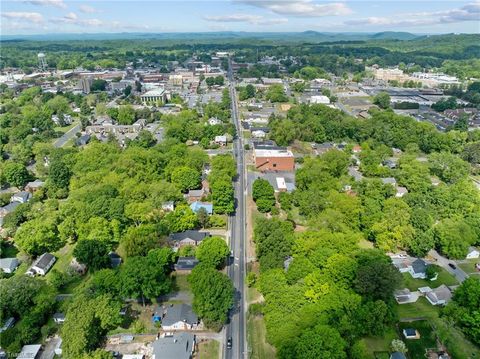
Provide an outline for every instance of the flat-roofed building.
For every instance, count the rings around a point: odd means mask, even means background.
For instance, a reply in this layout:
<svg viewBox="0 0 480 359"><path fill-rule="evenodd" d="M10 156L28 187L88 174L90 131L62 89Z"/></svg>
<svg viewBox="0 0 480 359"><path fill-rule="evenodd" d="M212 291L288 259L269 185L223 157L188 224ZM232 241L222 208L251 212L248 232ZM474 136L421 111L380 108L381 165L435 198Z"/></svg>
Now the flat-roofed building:
<svg viewBox="0 0 480 359"><path fill-rule="evenodd" d="M255 164L256 168L262 171L293 171L295 167L294 161L294 157L293 153L289 150L285 149L280 150L274 149L255 149L254 154Z"/></svg>

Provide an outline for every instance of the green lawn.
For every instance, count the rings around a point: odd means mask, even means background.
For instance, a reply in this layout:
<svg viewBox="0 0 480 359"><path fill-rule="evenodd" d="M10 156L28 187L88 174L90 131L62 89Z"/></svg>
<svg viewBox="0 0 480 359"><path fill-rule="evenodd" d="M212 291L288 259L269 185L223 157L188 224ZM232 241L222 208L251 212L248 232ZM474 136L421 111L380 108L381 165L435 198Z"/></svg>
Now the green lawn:
<svg viewBox="0 0 480 359"><path fill-rule="evenodd" d="M432 281L425 279L415 279L408 273L403 273L403 278L404 286L413 291L419 290L418 288L427 286L431 288L435 288L443 284L448 286L457 285L458 283L454 276L449 273L443 268L438 268L438 275L437 279Z"/></svg>
<svg viewBox="0 0 480 359"><path fill-rule="evenodd" d="M63 134L67 132L71 129L78 124L79 124L79 120L77 119L78 120L74 120L71 125L65 126L60 126L54 127L54 131L63 133Z"/></svg>
<svg viewBox="0 0 480 359"><path fill-rule="evenodd" d="M402 335L402 339L406 345L408 349L408 357L412 359L420 358L424 358L425 353L426 349L433 348L437 348L436 336L429 322L425 321L417 321L413 322L399 323L399 330L403 332L403 329L412 328L417 330L420 335L420 339L407 339Z"/></svg>
<svg viewBox="0 0 480 359"><path fill-rule="evenodd" d="M393 339L399 339L396 330L392 327L387 330L384 336L378 337L367 337L362 339L366 345L367 348L372 358L375 357L375 352L389 352L391 343Z"/></svg>
<svg viewBox="0 0 480 359"><path fill-rule="evenodd" d="M190 284L187 279L188 275L186 274L174 274L173 276L172 274L173 282L173 290L174 292L181 291L190 291Z"/></svg>
<svg viewBox="0 0 480 359"><path fill-rule="evenodd" d="M471 260L466 260L466 262L464 263L459 263L458 266L468 274L473 273L479 273L475 268L475 264L480 262L480 259L469 259Z"/></svg>
<svg viewBox="0 0 480 359"><path fill-rule="evenodd" d="M397 305L397 311L399 319L420 318L427 318L431 319L438 318L438 316L440 309L438 306L434 306L429 303L424 297L420 297L417 302L413 303Z"/></svg>
<svg viewBox="0 0 480 359"><path fill-rule="evenodd" d="M201 359L217 359L219 358L219 354L220 346L219 342L215 340L210 340L199 343L198 348L198 358Z"/></svg>
<svg viewBox="0 0 480 359"><path fill-rule="evenodd" d="M276 357L275 348L266 342L266 329L264 321L261 317L250 316L247 321L247 329L248 345L248 349L250 353L249 358L254 359L272 359Z"/></svg>

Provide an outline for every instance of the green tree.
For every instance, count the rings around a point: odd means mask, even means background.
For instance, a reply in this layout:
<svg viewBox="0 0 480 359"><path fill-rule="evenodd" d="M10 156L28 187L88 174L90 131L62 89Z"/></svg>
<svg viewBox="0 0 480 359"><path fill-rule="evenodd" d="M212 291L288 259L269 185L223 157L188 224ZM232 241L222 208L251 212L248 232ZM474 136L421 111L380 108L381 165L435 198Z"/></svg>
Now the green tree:
<svg viewBox="0 0 480 359"><path fill-rule="evenodd" d="M216 214L230 214L234 212L234 190L231 182L226 180L216 180L211 186L213 207Z"/></svg>
<svg viewBox="0 0 480 359"><path fill-rule="evenodd" d="M120 106L118 110L118 123L124 125L130 125L134 123L135 121L135 111L132 106L128 105L124 105L126 106Z"/></svg>
<svg viewBox="0 0 480 359"><path fill-rule="evenodd" d="M176 184L181 191L185 192L190 189L198 188L200 184L200 173L194 168L184 166L178 167L174 169L172 173L171 178L172 183Z"/></svg>
<svg viewBox="0 0 480 359"><path fill-rule="evenodd" d="M25 222L17 231L14 238L17 245L30 255L37 256L47 252L52 252L61 248L66 243L58 238L58 234L56 226L50 219L46 220L41 218L38 218Z"/></svg>
<svg viewBox="0 0 480 359"><path fill-rule="evenodd" d="M374 97L373 102L375 104L379 106L380 108L385 109L389 108L391 99L389 94L385 92L380 92Z"/></svg>
<svg viewBox="0 0 480 359"><path fill-rule="evenodd" d="M271 85L267 90L265 95L266 99L272 102L284 102L288 101L288 98L284 92L284 90L283 85L277 84L273 85Z"/></svg>
<svg viewBox="0 0 480 359"><path fill-rule="evenodd" d="M209 216L207 210L203 207L202 207L197 211L196 215L197 215L198 222L202 228L207 228L207 227L209 223Z"/></svg>
<svg viewBox="0 0 480 359"><path fill-rule="evenodd" d="M196 215L189 206L185 205L178 205L173 212L167 213L164 219L164 222L170 232L179 232L187 230L196 228L198 223L198 219Z"/></svg>
<svg viewBox="0 0 480 359"><path fill-rule="evenodd" d="M261 178L257 178L253 183L252 188L252 196L257 205L258 210L261 212L269 212L275 204L275 200L274 189L267 180Z"/></svg>
<svg viewBox="0 0 480 359"><path fill-rule="evenodd" d="M219 330L227 319L227 313L233 304L234 287L231 281L226 275L207 265L200 264L194 268L188 278L191 285L192 292L194 296L193 303L193 309L203 321L207 327Z"/></svg>
<svg viewBox="0 0 480 359"><path fill-rule="evenodd" d="M210 266L217 268L221 267L225 264L225 260L230 252L229 248L226 242L223 238L214 236L203 240L196 250L196 257L203 263Z"/></svg>
<svg viewBox="0 0 480 359"><path fill-rule="evenodd" d="M470 246L477 240L476 235L472 228L464 220L446 219L438 223L434 228L435 241L443 254L450 258L463 259L466 255Z"/></svg>
<svg viewBox="0 0 480 359"><path fill-rule="evenodd" d="M18 187L23 187L27 183L30 178L30 174L26 168L23 164L9 161L3 167L3 175L5 179L10 185Z"/></svg>
<svg viewBox="0 0 480 359"><path fill-rule="evenodd" d="M121 322L121 318L119 312L121 308L121 304L106 295L102 295L95 298L89 298L84 295L80 295L75 297L73 301L68 307L66 315L65 323L62 328L61 334L64 341L63 348L63 355L69 358L80 358L87 352L93 351L101 341L104 335L110 330L118 326Z"/></svg>
<svg viewBox="0 0 480 359"><path fill-rule="evenodd" d="M401 276L397 269L395 268L388 257L378 251L370 250L363 250L358 257L358 267L355 280L354 281L354 288L356 292L372 300L382 300L388 302L392 298L394 290L397 289L401 281Z"/></svg>
<svg viewBox="0 0 480 359"><path fill-rule="evenodd" d="M139 256L143 256L147 255L149 251L160 246L160 234L155 225L149 224L143 224L136 227L129 227L123 237L121 243L125 251L127 257Z"/></svg>
<svg viewBox="0 0 480 359"><path fill-rule="evenodd" d="M454 183L458 181L467 177L470 171L470 167L469 163L464 161L456 155L445 152L440 153L432 153L429 157L430 170L433 174L438 176L439 178L448 183Z"/></svg>
<svg viewBox="0 0 480 359"><path fill-rule="evenodd" d="M48 178L51 183L55 189L67 189L69 185L70 180L72 173L70 169L61 158L56 158L50 163L48 174Z"/></svg>
<svg viewBox="0 0 480 359"><path fill-rule="evenodd" d="M105 242L93 239L89 240L80 240L75 247L73 252L73 256L81 263L85 264L89 269L96 270L106 268L110 265L110 260L108 256L109 250L108 246Z"/></svg>
<svg viewBox="0 0 480 359"><path fill-rule="evenodd" d="M316 327L305 330L300 336L294 346L294 357L300 359L320 358L343 359L348 358L345 351L346 347L346 343L342 338L337 330L331 327L324 325L317 325ZM280 358L290 358L290 355L286 355L280 352Z"/></svg>

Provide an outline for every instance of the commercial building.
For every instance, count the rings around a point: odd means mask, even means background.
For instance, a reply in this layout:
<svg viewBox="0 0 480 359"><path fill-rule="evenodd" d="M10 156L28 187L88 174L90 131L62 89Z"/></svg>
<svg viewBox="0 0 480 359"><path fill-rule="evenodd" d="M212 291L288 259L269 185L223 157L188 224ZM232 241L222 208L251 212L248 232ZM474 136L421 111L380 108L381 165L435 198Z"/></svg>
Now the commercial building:
<svg viewBox="0 0 480 359"><path fill-rule="evenodd" d="M254 156L255 166L258 170L265 171L293 171L295 167L294 161L294 157L293 153L289 150L285 149L254 149Z"/></svg>
<svg viewBox="0 0 480 359"><path fill-rule="evenodd" d="M162 102L162 103L166 101L166 99L167 99L165 90L161 88L157 89L156 89L148 91L142 95L141 96L142 101L144 104Z"/></svg>

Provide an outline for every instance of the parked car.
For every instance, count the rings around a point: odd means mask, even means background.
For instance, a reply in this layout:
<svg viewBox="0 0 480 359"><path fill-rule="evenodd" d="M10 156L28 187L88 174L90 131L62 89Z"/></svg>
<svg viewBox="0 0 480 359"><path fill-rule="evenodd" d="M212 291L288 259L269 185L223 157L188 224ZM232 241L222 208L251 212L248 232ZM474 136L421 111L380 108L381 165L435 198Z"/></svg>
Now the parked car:
<svg viewBox="0 0 480 359"><path fill-rule="evenodd" d="M455 269L453 270L457 269L456 265L453 263L449 263L448 265L453 269Z"/></svg>
<svg viewBox="0 0 480 359"><path fill-rule="evenodd" d="M232 347L232 337L229 337L227 340L227 349L231 349Z"/></svg>

